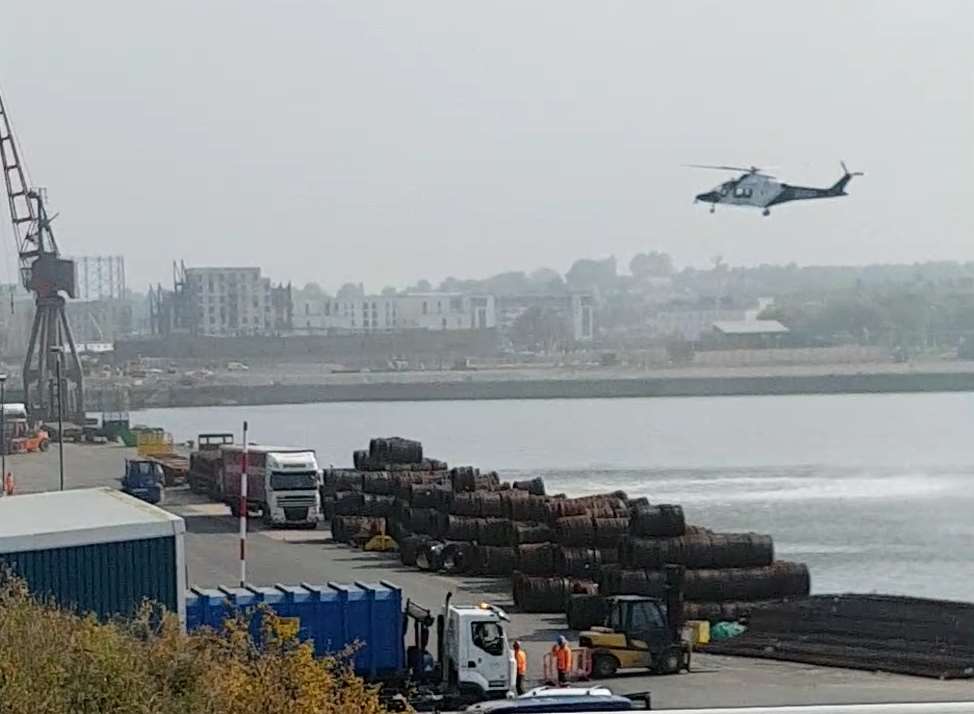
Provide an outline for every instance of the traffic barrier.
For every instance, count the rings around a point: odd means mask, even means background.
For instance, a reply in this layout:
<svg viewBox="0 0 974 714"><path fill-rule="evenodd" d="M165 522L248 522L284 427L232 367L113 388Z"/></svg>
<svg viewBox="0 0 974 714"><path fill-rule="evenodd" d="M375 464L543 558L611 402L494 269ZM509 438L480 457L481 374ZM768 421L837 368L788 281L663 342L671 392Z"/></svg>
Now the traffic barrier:
<svg viewBox="0 0 974 714"><path fill-rule="evenodd" d="M571 648L571 665L566 677L569 682L586 681L591 677L591 654L588 648ZM543 678L545 683L551 685L558 685L558 673L554 655L551 651L543 657Z"/></svg>

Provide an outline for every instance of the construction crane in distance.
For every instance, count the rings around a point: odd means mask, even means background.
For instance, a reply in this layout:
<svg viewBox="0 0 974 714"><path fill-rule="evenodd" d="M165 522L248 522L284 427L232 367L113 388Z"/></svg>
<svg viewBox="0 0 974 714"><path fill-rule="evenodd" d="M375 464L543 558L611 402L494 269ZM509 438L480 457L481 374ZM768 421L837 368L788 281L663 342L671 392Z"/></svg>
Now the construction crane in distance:
<svg viewBox="0 0 974 714"><path fill-rule="evenodd" d="M82 366L65 310L65 295L75 298L76 274L74 261L62 258L51 226L54 217L47 214L45 190L30 185L21 153L15 140L7 110L0 95L0 156L19 261L20 276L23 287L35 295L35 311L23 369L24 401L32 418L47 421L57 420L59 413L82 424L85 411Z"/></svg>

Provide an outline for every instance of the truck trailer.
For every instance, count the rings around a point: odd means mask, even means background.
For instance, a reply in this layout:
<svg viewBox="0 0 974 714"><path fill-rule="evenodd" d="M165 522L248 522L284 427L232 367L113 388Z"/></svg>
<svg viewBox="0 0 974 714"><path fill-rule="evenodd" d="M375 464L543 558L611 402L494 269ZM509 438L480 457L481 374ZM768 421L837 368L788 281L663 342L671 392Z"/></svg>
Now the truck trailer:
<svg viewBox="0 0 974 714"><path fill-rule="evenodd" d="M506 633L507 615L499 608L487 604L455 605L449 595L438 614L409 600L404 603L400 587L385 581L377 583L276 585L272 587L247 587L193 588L186 597L187 629L192 630L206 625L218 631L226 620L238 613L251 617L251 633L259 637L262 606L295 624L300 639L313 641L316 656L328 656L357 644L350 662L355 672L371 683L382 684L385 697L405 697L416 710L508 697L514 691L516 668L512 647Z"/></svg>
<svg viewBox="0 0 974 714"><path fill-rule="evenodd" d="M320 517L320 499L318 490L319 472L315 451L302 448L258 445L246 445L247 494L246 505L248 512L261 515L265 525L316 528ZM221 446L222 462L221 466L223 499L235 517L241 516L240 494L244 447L240 445Z"/></svg>
<svg viewBox="0 0 974 714"><path fill-rule="evenodd" d="M198 435L196 450L192 451L189 458L189 468L187 481L192 492L208 495L212 499L222 501L222 447L232 445L234 441L234 434L226 432L218 433L202 433Z"/></svg>

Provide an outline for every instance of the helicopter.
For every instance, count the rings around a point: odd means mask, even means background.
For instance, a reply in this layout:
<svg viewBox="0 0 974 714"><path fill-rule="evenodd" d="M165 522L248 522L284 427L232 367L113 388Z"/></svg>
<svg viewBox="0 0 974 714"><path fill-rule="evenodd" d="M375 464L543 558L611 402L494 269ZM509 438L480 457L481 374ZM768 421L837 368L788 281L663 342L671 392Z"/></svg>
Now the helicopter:
<svg viewBox="0 0 974 714"><path fill-rule="evenodd" d="M770 207L792 201L838 197L847 195L845 188L851 179L856 176L863 176L862 172L850 172L844 162L840 162L844 173L831 187L809 187L792 185L777 181L775 177L754 166L746 168L732 166L691 164L686 166L693 168L715 169L744 172L738 178L727 181L710 191L696 195L694 202L710 203L710 213L714 213L717 204L724 204L762 208L762 215L770 216Z"/></svg>

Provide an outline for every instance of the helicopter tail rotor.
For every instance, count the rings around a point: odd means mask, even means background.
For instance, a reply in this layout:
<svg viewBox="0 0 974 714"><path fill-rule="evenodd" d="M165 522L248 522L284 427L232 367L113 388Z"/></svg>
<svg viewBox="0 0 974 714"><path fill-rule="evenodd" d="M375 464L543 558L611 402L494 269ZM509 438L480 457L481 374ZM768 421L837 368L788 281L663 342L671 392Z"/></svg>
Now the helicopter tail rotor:
<svg viewBox="0 0 974 714"><path fill-rule="evenodd" d="M862 172L850 172L847 167L846 163L844 161L840 161L840 166L841 164L845 176L851 177L858 176L862 176L865 174Z"/></svg>

